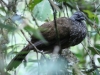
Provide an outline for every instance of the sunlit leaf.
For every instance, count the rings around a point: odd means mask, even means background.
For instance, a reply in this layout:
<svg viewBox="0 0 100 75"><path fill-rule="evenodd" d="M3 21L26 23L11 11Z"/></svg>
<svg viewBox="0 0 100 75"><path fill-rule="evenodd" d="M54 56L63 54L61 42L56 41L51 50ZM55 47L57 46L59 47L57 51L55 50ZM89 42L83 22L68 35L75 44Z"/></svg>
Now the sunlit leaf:
<svg viewBox="0 0 100 75"><path fill-rule="evenodd" d="M51 8L50 4L48 0L43 0L43 1L36 5L33 10L33 16L39 20L44 21L45 20L50 16L51 12Z"/></svg>
<svg viewBox="0 0 100 75"><path fill-rule="evenodd" d="M87 13L89 18L95 18L97 16L95 14L88 10L85 10L83 11Z"/></svg>
<svg viewBox="0 0 100 75"><path fill-rule="evenodd" d="M30 0L29 4L28 5L29 9L32 11L33 10L35 5L42 1L43 0Z"/></svg>
<svg viewBox="0 0 100 75"><path fill-rule="evenodd" d="M46 43L46 41L43 37L39 30L31 27L30 26L26 26L24 29L30 33L33 33L33 36L41 40Z"/></svg>
<svg viewBox="0 0 100 75"><path fill-rule="evenodd" d="M88 10L84 10L84 12L88 14L88 16L91 20L95 20L97 24L98 22L99 24L99 20L97 16L98 15L96 15L90 11Z"/></svg>

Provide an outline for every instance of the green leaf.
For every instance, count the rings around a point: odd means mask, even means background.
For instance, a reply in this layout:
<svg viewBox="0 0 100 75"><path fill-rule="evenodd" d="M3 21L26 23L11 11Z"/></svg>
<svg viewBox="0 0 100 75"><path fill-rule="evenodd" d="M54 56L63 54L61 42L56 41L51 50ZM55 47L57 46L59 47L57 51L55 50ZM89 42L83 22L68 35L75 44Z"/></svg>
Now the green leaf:
<svg viewBox="0 0 100 75"><path fill-rule="evenodd" d="M51 13L51 8L50 4L48 0L43 0L43 1L36 5L33 10L33 16L39 20L42 21L46 20L50 15Z"/></svg>
<svg viewBox="0 0 100 75"><path fill-rule="evenodd" d="M78 52L74 53L75 55L81 63L84 63L85 61L85 56L86 56L84 52L84 50L78 50Z"/></svg>
<svg viewBox="0 0 100 75"><path fill-rule="evenodd" d="M94 46L98 49L100 50L100 44L95 44Z"/></svg>
<svg viewBox="0 0 100 75"><path fill-rule="evenodd" d="M39 39L45 43L47 43L47 42L42 35L38 29L30 27L28 24L24 29L30 33L33 33L33 36L37 38L38 39Z"/></svg>
<svg viewBox="0 0 100 75"><path fill-rule="evenodd" d="M96 75L100 75L100 71L97 69L95 70L96 74Z"/></svg>
<svg viewBox="0 0 100 75"><path fill-rule="evenodd" d="M100 62L100 58L98 58L99 64Z"/></svg>
<svg viewBox="0 0 100 75"><path fill-rule="evenodd" d="M97 54L100 53L100 50L98 48L94 47L88 47L91 51L93 55ZM97 53L97 52L98 52L99 53Z"/></svg>
<svg viewBox="0 0 100 75"><path fill-rule="evenodd" d="M4 28L10 31L13 31L17 29L15 27L10 25L6 25L2 23L0 23L0 28Z"/></svg>
<svg viewBox="0 0 100 75"><path fill-rule="evenodd" d="M96 14L95 16L95 14L88 10L84 10L85 13L87 13L89 18L94 21L95 19L96 23L99 23L99 19L98 18Z"/></svg>
<svg viewBox="0 0 100 75"><path fill-rule="evenodd" d="M99 24L99 20L97 16L95 18L96 23Z"/></svg>
<svg viewBox="0 0 100 75"><path fill-rule="evenodd" d="M93 55L97 54L97 53L93 47L88 47L90 51L91 49L91 51Z"/></svg>
<svg viewBox="0 0 100 75"><path fill-rule="evenodd" d="M31 12L33 10L35 5L42 1L43 0L30 0L29 5L28 3L28 7L30 10Z"/></svg>
<svg viewBox="0 0 100 75"><path fill-rule="evenodd" d="M4 7L0 7L0 10L3 12L7 12Z"/></svg>
<svg viewBox="0 0 100 75"><path fill-rule="evenodd" d="M56 0L54 1L61 2L67 2L69 0Z"/></svg>

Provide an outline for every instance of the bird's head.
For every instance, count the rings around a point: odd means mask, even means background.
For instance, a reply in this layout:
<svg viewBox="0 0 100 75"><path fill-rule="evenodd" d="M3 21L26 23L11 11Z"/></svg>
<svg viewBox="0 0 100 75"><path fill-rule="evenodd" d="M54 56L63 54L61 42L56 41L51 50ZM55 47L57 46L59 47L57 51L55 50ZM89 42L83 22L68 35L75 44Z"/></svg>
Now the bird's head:
<svg viewBox="0 0 100 75"><path fill-rule="evenodd" d="M71 20L72 19L76 21L80 21L81 23L82 20L86 20L85 19L84 13L83 13L79 11L77 12L76 12L71 16Z"/></svg>

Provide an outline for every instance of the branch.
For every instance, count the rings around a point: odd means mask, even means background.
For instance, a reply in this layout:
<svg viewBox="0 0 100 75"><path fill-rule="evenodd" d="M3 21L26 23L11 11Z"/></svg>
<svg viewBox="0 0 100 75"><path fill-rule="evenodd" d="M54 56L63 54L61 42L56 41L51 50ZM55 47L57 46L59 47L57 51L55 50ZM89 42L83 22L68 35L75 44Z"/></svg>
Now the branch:
<svg viewBox="0 0 100 75"><path fill-rule="evenodd" d="M0 4L2 2L8 9L8 5L2 0L1 0Z"/></svg>
<svg viewBox="0 0 100 75"><path fill-rule="evenodd" d="M88 73L92 72L97 69L100 68L100 66L96 66L92 68L85 71L81 71L87 73Z"/></svg>
<svg viewBox="0 0 100 75"><path fill-rule="evenodd" d="M54 24L56 32L56 37L57 35L56 39L57 38L58 45L60 48L61 49L60 37L59 34L56 21L56 13L57 13L56 9L54 5L56 5L50 0L49 1L53 11L54 19ZM61 50L59 50L59 54L61 54Z"/></svg>
<svg viewBox="0 0 100 75"><path fill-rule="evenodd" d="M28 43L33 46L35 52L40 53L44 56L45 59L45 57L44 52L39 50L31 41L29 41L23 31L24 30L20 30L23 35ZM18 25L9 18L16 26Z"/></svg>

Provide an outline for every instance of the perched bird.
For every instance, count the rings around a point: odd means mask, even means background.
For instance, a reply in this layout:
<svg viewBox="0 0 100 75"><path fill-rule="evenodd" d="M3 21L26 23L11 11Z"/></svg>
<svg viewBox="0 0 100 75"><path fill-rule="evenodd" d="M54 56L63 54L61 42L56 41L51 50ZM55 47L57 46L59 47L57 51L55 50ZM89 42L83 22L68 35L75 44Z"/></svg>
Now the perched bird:
<svg viewBox="0 0 100 75"><path fill-rule="evenodd" d="M61 46L62 49L72 47L70 46L74 46L82 42L86 36L87 32L87 29L85 23L82 21L86 19L85 18L82 12L78 11L79 12L75 12L70 18L63 17L56 19L57 26L60 39L59 38ZM33 36L31 38L31 42L40 50L52 52L54 47L56 46L54 45L57 45L56 34L54 25L54 21L50 21L50 22L45 23L40 26L39 28L44 30L41 31L41 33L43 36L48 42L48 44L46 44L43 42L37 39ZM35 48L30 44L29 43L26 47L21 50L22 51L18 53L11 61L8 65L7 68L7 70L11 70L12 68L16 68L26 56L29 52L31 50Z"/></svg>

